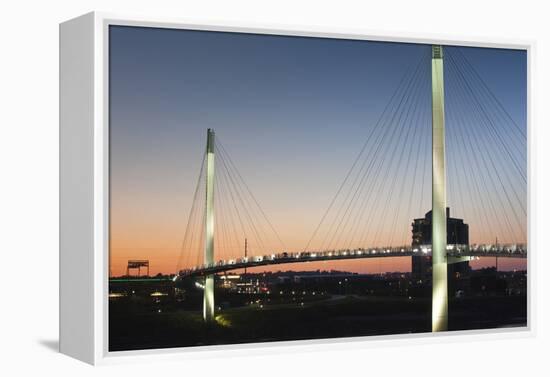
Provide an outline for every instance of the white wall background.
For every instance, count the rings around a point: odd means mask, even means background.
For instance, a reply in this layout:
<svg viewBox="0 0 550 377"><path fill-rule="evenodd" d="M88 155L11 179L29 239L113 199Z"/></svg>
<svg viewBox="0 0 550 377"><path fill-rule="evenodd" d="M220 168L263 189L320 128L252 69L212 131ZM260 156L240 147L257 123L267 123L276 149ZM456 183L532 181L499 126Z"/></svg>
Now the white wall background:
<svg viewBox="0 0 550 377"><path fill-rule="evenodd" d="M268 1L98 0L6 1L1 2L0 111L0 280L0 375L97 375L188 375L197 373L228 376L253 373L282 376L307 375L445 375L485 375L498 376L543 375L550 370L548 352L550 348L549 311L549 258L542 246L550 224L548 198L543 194L550 191L548 176L549 108L550 44L549 12L544 1L467 0L459 1L436 0L323 1L272 0ZM372 347L357 345L351 349L290 354L275 350L263 356L226 358L210 360L175 361L93 368L55 352L58 334L58 23L92 10L187 18L198 23L221 21L265 23L299 27L305 25L335 28L356 28L364 31L433 33L441 36L519 38L535 40L537 45L534 79L535 172L535 196L536 223L533 229L538 244L536 293L537 336L533 338L514 338L503 340L428 342Z"/></svg>

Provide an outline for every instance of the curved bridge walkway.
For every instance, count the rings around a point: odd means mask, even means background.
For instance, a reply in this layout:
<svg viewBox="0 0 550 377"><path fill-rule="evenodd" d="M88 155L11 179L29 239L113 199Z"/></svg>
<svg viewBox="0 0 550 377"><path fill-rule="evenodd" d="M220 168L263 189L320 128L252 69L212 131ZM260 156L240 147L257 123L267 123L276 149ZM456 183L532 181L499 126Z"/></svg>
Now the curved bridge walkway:
<svg viewBox="0 0 550 377"><path fill-rule="evenodd" d="M293 263L303 263L319 261L390 257L431 256L431 245L415 247L407 246L402 247L357 249L289 253L285 252L276 254L246 257L228 260L221 260L212 264L205 264L188 269L181 270L175 278L179 279L209 275L227 271L262 266ZM486 245L448 245L447 250L448 263L453 263L471 260L481 257L500 257L527 258L527 248L523 245Z"/></svg>

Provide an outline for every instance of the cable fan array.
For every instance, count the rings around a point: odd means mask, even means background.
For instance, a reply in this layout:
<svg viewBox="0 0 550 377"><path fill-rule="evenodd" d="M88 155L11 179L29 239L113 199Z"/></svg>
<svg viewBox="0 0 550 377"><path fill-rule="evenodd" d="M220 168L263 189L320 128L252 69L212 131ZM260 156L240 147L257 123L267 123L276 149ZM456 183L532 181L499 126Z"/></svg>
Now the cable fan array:
<svg viewBox="0 0 550 377"><path fill-rule="evenodd" d="M286 249L285 245L257 199L254 195L217 135L215 145L215 160L216 170L214 182L215 234L214 240L215 260L229 260L244 256L245 252L249 255L261 255ZM177 267L177 271L184 267L196 266L203 263L204 249L205 201L205 169L206 151L205 151L183 240Z"/></svg>
<svg viewBox="0 0 550 377"><path fill-rule="evenodd" d="M415 62L404 75L377 122L368 129L366 141L303 250L328 250L333 249L408 245L411 241L411 221L431 210L431 50L426 45ZM524 128L515 121L469 61L460 47L445 47L445 100L446 122L447 204L452 210L452 216L463 218L470 226L470 243L526 243L526 201L527 197L526 166L526 137Z"/></svg>

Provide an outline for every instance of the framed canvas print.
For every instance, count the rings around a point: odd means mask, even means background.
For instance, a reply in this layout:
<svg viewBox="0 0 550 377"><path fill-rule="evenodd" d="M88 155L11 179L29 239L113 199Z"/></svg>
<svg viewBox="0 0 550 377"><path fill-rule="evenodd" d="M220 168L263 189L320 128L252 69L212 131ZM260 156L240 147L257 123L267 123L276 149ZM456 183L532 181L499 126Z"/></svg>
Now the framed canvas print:
<svg viewBox="0 0 550 377"><path fill-rule="evenodd" d="M187 353L198 350L247 350L271 346L329 345L357 340L419 341L437 336L532 332L531 304L532 254L529 242L529 68L532 45L518 42L442 40L420 36L363 35L338 31L253 29L240 25L199 25L90 13L60 25L60 226L60 351L90 363L106 362L124 355L138 356L168 352Z"/></svg>

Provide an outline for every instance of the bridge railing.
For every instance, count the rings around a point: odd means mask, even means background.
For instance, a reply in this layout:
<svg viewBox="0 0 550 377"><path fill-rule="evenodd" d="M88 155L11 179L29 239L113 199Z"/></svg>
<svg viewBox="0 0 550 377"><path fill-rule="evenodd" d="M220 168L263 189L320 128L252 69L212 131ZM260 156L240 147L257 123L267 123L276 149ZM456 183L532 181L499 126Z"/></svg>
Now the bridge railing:
<svg viewBox="0 0 550 377"><path fill-rule="evenodd" d="M384 256L399 256L405 254L408 256L417 254L427 256L431 255L431 245L426 245L412 246L411 245L396 247L361 248L349 249L341 249L317 251L285 252L245 257L223 260L208 264L203 264L187 269L181 270L178 274L183 275L195 274L200 271L226 267L235 267L258 264L266 264L291 263L294 259L297 262L312 261L319 259L325 260L333 258L338 259ZM526 245L522 244L478 244L466 245L454 244L452 245L447 245L447 254L451 256L477 256L481 257L486 256L526 256L527 252Z"/></svg>

